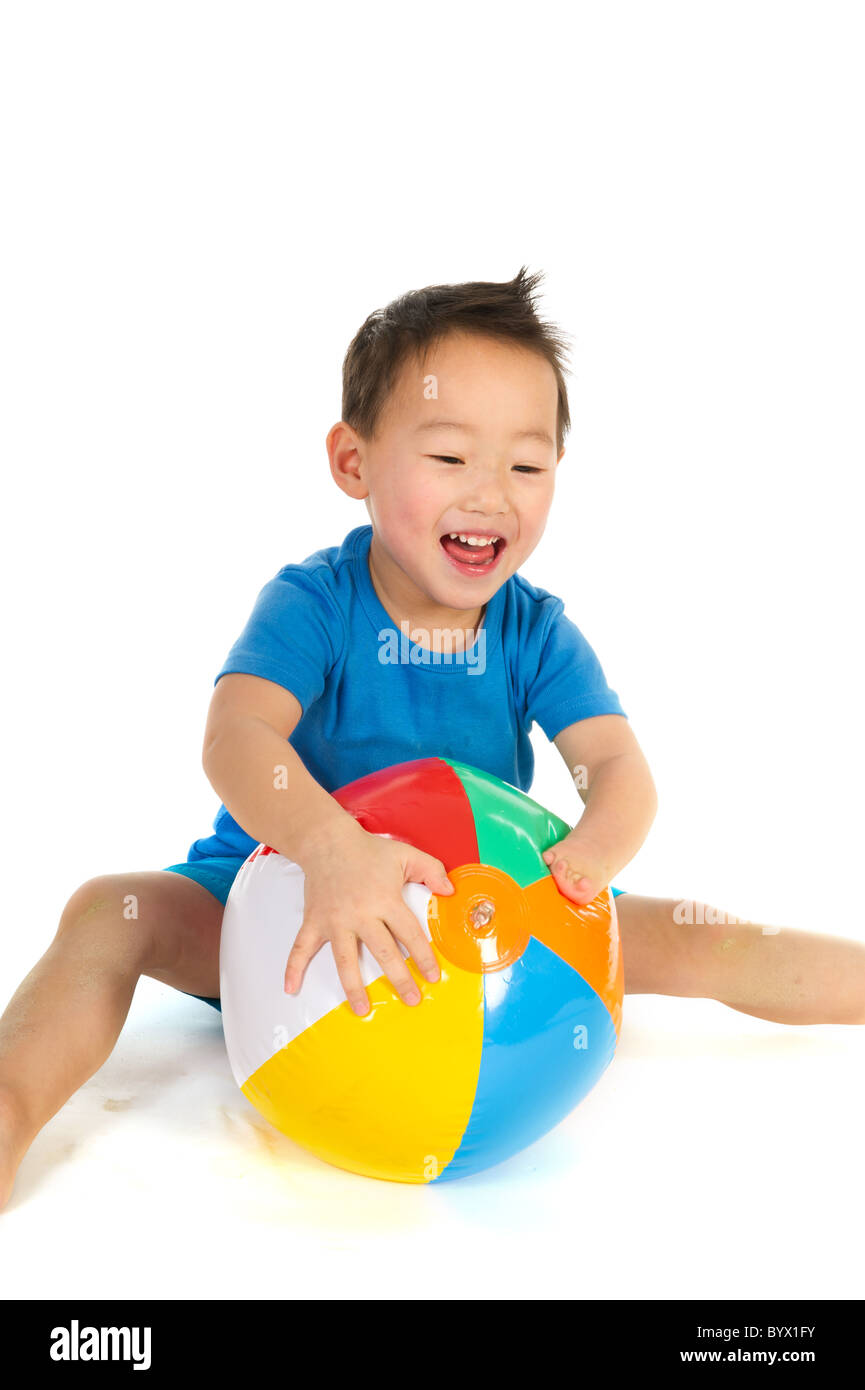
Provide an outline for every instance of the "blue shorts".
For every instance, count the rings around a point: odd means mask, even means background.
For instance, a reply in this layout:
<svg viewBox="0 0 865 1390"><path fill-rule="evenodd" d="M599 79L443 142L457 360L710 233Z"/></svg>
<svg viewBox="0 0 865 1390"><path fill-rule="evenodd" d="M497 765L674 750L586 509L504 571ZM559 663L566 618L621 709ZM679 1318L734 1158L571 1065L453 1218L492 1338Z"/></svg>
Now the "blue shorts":
<svg viewBox="0 0 865 1390"><path fill-rule="evenodd" d="M198 861L173 864L166 867L166 871L171 871L193 879L207 889L224 905L236 875L246 858L220 857L213 856ZM221 1012L220 999L202 996L190 995L210 1005Z"/></svg>
<svg viewBox="0 0 865 1390"><path fill-rule="evenodd" d="M166 867L166 871L175 872L195 880L211 892L224 906L236 874L246 859L213 856L198 861L174 864ZM219 999L202 996L190 995L212 1006L221 1012L221 1004ZM624 891L611 886L611 890L614 896L623 895Z"/></svg>

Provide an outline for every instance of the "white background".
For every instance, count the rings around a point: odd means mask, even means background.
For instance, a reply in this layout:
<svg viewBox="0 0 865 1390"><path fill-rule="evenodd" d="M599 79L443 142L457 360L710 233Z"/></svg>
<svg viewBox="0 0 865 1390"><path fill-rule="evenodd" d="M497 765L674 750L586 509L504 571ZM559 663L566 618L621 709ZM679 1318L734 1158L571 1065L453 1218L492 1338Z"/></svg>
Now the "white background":
<svg viewBox="0 0 865 1390"><path fill-rule="evenodd" d="M0 988L4 1002L51 940L66 898L88 876L167 865L208 829L218 804L199 763L212 680L268 577L368 519L330 480L323 439L340 414L341 357L367 313L413 287L544 271L542 313L572 335L571 430L548 531L522 573L558 595L595 648L654 770L661 806L647 843L616 883L639 893L702 898L757 921L865 938L859 877L862 844L861 479L863 460L863 20L858 4L684 3L297 7L173 2L5 6L0 31L3 546L3 808L6 860ZM647 997L627 999L619 1057L594 1093L554 1134L496 1171L446 1189L404 1189L329 1170L268 1129L233 1086L215 1011L144 979L115 1054L35 1140L0 1225L6 1251L0 1280L12 1296L273 1297L318 1295L584 1297L860 1297L863 1030L765 1023L714 1003ZM534 795L573 822L578 807L565 766L537 729Z"/></svg>

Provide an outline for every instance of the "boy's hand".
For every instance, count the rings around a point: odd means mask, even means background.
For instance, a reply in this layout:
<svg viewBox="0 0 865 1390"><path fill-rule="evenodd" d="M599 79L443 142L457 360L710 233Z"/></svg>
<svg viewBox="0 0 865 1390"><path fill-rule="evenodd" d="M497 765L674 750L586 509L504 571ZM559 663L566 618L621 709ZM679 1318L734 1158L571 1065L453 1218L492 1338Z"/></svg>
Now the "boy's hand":
<svg viewBox="0 0 865 1390"><path fill-rule="evenodd" d="M542 858L551 871L557 886L563 895L579 906L584 906L590 902L609 884L612 873L608 862L604 860L597 850L580 839L578 831L574 830L542 854Z"/></svg>
<svg viewBox="0 0 865 1390"><path fill-rule="evenodd" d="M441 976L433 949L413 912L405 905L401 889L406 882L422 882L435 894L449 894L455 891L441 861L405 843L369 833L354 821L343 833L306 858L304 866L305 882L304 919L286 965L284 988L288 994L300 989L307 965L323 944L330 941L342 987L356 1014L363 1016L369 1012L369 1000L361 978L358 941L366 945L406 1004L418 1004L421 997L397 942L404 944L418 968L433 983Z"/></svg>

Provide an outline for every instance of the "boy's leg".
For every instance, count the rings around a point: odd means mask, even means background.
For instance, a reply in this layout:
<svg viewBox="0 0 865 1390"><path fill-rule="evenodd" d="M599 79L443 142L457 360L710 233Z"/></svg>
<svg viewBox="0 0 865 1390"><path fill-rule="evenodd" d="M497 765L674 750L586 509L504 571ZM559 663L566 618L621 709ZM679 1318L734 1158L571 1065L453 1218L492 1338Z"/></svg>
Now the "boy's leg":
<svg viewBox="0 0 865 1390"><path fill-rule="evenodd" d="M654 898L627 893L615 899L621 934L626 994L650 993L714 999L740 1011L777 1022L795 1024L838 1023L865 1024L865 945L849 938L738 921L733 914L721 912L704 903L667 898Z"/></svg>
<svg viewBox="0 0 865 1390"><path fill-rule="evenodd" d="M17 1165L41 1128L110 1055L128 1012L138 979L143 973L185 991L212 997L219 994L219 938L224 907L212 893L187 877L165 870L101 876L84 883L71 897L62 914L54 940L18 988L0 1019L0 1209L7 1201Z"/></svg>

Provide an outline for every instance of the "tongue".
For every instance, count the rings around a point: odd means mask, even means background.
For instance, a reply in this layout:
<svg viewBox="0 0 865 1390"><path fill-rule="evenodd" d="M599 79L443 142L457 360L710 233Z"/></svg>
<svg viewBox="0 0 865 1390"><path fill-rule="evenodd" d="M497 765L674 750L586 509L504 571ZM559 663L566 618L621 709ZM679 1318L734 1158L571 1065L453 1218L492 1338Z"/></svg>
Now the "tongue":
<svg viewBox="0 0 865 1390"><path fill-rule="evenodd" d="M463 563L476 564L482 564L491 561L495 555L495 544L491 541L483 546L473 545L452 539L447 535L442 538L442 545L449 555Z"/></svg>

